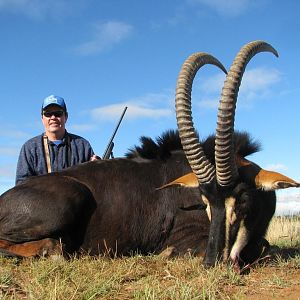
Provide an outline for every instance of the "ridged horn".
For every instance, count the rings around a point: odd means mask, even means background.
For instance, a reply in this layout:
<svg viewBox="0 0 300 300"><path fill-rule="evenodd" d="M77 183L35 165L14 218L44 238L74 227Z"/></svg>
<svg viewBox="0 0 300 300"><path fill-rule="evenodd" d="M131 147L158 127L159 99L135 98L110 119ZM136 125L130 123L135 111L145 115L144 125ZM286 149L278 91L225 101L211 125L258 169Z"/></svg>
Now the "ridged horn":
<svg viewBox="0 0 300 300"><path fill-rule="evenodd" d="M218 110L218 114L216 134L215 154L217 182L222 186L230 186L238 176L238 169L235 161L232 136L233 135L236 103L239 89L246 66L253 56L260 52L270 52L278 57L277 51L269 44L263 41L254 41L243 46L236 56L230 69L226 77L222 91L221 97Z"/></svg>
<svg viewBox="0 0 300 300"><path fill-rule="evenodd" d="M191 101L192 83L197 72L204 64L211 64L217 66L226 73L227 72L223 65L215 58L209 54L201 52L199 52L188 57L182 66L178 77L176 89L176 113L177 123L182 145L190 165L193 171L196 175L200 184L210 183L215 177L215 167L209 161L205 155L194 128L191 109Z"/></svg>

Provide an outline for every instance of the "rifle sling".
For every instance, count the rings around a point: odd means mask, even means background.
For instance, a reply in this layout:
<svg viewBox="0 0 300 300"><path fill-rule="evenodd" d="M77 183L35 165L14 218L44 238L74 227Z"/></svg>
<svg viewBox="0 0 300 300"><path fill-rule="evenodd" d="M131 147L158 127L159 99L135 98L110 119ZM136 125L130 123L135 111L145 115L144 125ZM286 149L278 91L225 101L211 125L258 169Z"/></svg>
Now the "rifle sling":
<svg viewBox="0 0 300 300"><path fill-rule="evenodd" d="M44 148L46 165L47 169L47 173L51 173L52 171L50 157L48 141L48 138L46 134L44 134L43 138L43 142ZM66 156L67 167L70 167L71 163L71 155L70 138L68 134L67 133L66 140L67 147L66 152Z"/></svg>
<svg viewBox="0 0 300 300"><path fill-rule="evenodd" d="M51 173L51 167L50 156L49 151L48 138L46 134L45 133L43 137L43 141L45 156L47 171L47 173Z"/></svg>

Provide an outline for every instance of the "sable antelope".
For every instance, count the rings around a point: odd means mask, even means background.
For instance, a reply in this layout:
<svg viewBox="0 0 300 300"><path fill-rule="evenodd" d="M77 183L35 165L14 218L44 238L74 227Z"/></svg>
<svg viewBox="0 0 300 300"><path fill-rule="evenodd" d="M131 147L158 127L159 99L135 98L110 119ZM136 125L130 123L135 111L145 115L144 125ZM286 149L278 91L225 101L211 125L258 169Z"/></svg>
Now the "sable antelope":
<svg viewBox="0 0 300 300"><path fill-rule="evenodd" d="M107 253L114 255L129 255L137 252L142 254L159 253L166 255L179 255L189 252L204 256L209 230L209 221L205 211L205 206L200 199L200 194L198 188L189 190L182 188L170 190L156 190L168 179L173 179L191 170L181 146L178 132L169 131L155 141L149 138L143 137L141 146L137 146L128 152L127 157L84 163L59 172L32 177L1 195L0 200L0 248L3 255L33 256L50 254L60 249L60 240L65 253L83 252L92 255Z"/></svg>
<svg viewBox="0 0 300 300"><path fill-rule="evenodd" d="M266 51L278 56L277 51L270 45L263 41L254 41L243 46L234 60L225 80L219 104L216 133L213 140L215 150L213 154L208 154L200 142L195 130L192 118L191 105L191 91L193 80L199 68L205 64L214 62L215 58L205 53L197 53L190 56L184 63L179 74L176 89L176 113L178 128L183 148L193 172L178 179L164 186L164 187L176 184L194 188L198 186L203 199L207 204L211 222L207 247L204 260L204 264L208 266L214 265L220 259L232 261L235 267L239 268L243 264L252 262L257 259L266 243L264 237L271 219L275 211L276 201L275 190L292 187L300 187L299 183L279 173L264 170L256 164L246 159L245 155L241 155L240 146L236 141L236 135L234 131L234 122L236 103L239 89L246 66L253 56L260 52ZM254 148L247 154L252 153L258 149L248 140L245 145L246 149Z"/></svg>

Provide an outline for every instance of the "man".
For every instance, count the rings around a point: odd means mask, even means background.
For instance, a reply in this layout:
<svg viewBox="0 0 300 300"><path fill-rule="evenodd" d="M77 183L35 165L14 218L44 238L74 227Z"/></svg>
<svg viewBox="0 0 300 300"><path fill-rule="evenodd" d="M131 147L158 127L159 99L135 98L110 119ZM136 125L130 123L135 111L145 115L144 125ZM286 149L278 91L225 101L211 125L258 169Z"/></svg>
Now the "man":
<svg viewBox="0 0 300 300"><path fill-rule="evenodd" d="M44 99L41 112L42 114L42 122L45 129L44 133L29 140L22 146L17 164L16 177L16 185L22 182L27 178L31 176L41 175L55 171L58 171L71 166L91 160L95 160L98 158L94 153L90 143L82 137L67 132L65 126L68 116L67 108L64 99L58 96L51 95Z"/></svg>

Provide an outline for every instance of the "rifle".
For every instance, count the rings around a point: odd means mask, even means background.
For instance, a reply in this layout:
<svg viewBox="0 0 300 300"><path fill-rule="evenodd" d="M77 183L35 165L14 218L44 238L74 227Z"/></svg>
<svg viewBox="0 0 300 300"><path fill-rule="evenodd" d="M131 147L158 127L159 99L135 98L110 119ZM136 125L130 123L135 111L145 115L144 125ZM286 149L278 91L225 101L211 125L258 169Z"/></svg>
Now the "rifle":
<svg viewBox="0 0 300 300"><path fill-rule="evenodd" d="M117 125L109 142L103 155L102 159L105 159L114 158L112 150L113 150L114 144L113 140L118 129L121 123L127 109L127 106L126 106L123 111L119 121Z"/></svg>

